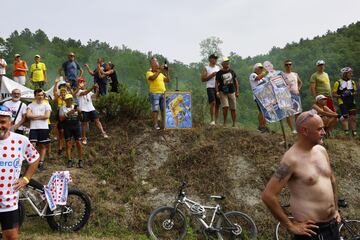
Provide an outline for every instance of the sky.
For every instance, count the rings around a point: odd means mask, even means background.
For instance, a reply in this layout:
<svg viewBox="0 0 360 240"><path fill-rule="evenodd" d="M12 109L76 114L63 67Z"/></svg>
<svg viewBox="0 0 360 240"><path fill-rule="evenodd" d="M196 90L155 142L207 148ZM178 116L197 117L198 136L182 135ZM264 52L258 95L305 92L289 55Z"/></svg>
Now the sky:
<svg viewBox="0 0 360 240"><path fill-rule="evenodd" d="M108 43L112 46L126 46L131 49L146 53L149 51L163 55L171 61L176 60L185 63L197 62L201 60L199 43L203 40L212 36L218 37L224 42L220 47L224 55L234 52L243 57L265 54L274 46L283 47L288 43L297 42L302 38L306 39L325 34L329 30L334 31L343 26L360 20L360 0L229 0L130 0L126 1L118 0L97 1L93 0L39 0L35 1L23 0L1 2L2 11L1 16L0 37L6 38L15 30L20 31L27 28L34 32L38 29L42 30L51 38L55 36L65 39L69 38L78 39L85 43L90 39Z"/></svg>

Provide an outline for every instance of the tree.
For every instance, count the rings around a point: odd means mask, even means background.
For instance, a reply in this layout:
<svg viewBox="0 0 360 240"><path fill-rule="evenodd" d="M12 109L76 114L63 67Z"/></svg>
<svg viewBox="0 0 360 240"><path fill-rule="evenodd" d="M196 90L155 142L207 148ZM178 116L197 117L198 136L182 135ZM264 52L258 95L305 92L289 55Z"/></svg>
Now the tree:
<svg viewBox="0 0 360 240"><path fill-rule="evenodd" d="M200 54L202 58L202 61L204 64L208 62L208 59L209 55L214 54L215 54L220 57L224 56L223 55L219 45L221 45L223 42L220 38L212 36L205 39L200 42Z"/></svg>

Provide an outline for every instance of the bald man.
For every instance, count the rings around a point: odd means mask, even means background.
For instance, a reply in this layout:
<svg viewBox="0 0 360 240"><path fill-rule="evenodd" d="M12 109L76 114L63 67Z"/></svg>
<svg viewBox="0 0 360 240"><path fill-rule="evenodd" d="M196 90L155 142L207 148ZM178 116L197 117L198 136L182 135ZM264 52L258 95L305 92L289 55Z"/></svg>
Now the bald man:
<svg viewBox="0 0 360 240"><path fill-rule="evenodd" d="M268 183L262 195L262 200L276 218L294 234L294 240L318 239L323 240L340 240L337 224L340 222L340 216L338 211L335 178L331 169L329 158L326 150L322 145L325 134L323 120L315 113L317 112L313 110L300 114L296 121L296 125L298 133L298 139L294 145L286 152L282 159L278 168ZM289 219L287 215L283 210L280 205L278 197L281 191L287 185L290 192L290 206L294 221Z"/></svg>

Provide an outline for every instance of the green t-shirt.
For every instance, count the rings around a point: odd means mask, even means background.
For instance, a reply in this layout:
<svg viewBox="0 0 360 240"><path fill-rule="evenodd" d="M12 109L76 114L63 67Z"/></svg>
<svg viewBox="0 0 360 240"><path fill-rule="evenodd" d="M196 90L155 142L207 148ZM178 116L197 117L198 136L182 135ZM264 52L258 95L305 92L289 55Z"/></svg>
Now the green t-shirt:
<svg viewBox="0 0 360 240"><path fill-rule="evenodd" d="M317 72L316 72L311 76L310 81L310 83L315 83L315 87L316 95L320 95L321 94L327 96L331 96L331 91L330 80L328 74L324 72L320 74Z"/></svg>

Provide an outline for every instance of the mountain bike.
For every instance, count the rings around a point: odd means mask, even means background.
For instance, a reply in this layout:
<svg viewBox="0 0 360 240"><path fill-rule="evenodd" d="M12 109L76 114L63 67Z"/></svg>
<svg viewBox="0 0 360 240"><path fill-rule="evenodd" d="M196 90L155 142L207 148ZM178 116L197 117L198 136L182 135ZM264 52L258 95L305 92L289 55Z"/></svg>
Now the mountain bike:
<svg viewBox="0 0 360 240"><path fill-rule="evenodd" d="M237 211L231 211L224 213L218 201L224 200L225 196L210 196L210 198L216 201L216 206L205 206L188 198L184 190L187 185L184 181L180 188L175 202L173 206L162 206L156 209L151 213L147 224L147 228L150 238L155 240L175 239L179 240L184 239L187 232L187 227L185 215L179 208L180 206L184 206L188 213L192 216L199 222L203 232L206 235L211 234L209 235L217 236L217 239L223 240L232 239L255 239L257 235L257 228L253 220L247 214ZM213 212L209 223L206 222L206 212L208 211Z"/></svg>
<svg viewBox="0 0 360 240"><path fill-rule="evenodd" d="M343 240L360 240L360 220L354 220L348 219L343 215L341 214L340 209L339 211L341 215L341 222L339 223L340 239ZM276 240L289 240L293 238L293 234L291 233L283 226L279 222L276 226L275 233ZM339 198L338 203L339 208L345 208L349 205L348 204L345 199L340 199ZM285 211L289 215L289 219L294 219L291 215L287 210L287 208L291 205L284 205L286 206L282 206Z"/></svg>

